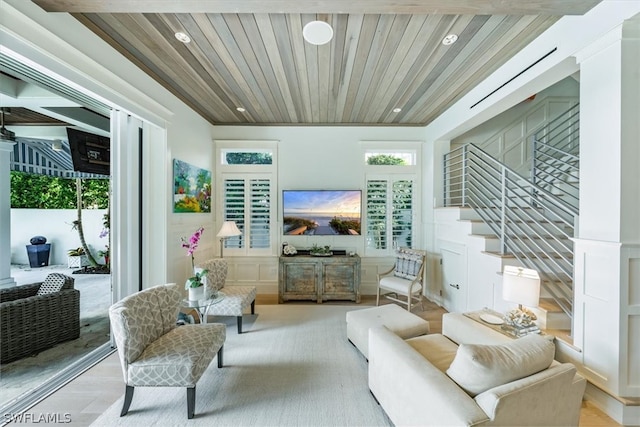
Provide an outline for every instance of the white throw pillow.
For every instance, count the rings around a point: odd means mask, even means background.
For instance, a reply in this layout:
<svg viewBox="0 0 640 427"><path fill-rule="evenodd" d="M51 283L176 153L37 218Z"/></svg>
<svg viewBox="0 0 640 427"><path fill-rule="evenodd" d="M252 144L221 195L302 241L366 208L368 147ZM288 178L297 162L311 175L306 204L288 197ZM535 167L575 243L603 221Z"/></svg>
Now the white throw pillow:
<svg viewBox="0 0 640 427"><path fill-rule="evenodd" d="M494 387L526 377L548 368L553 361L555 353L555 344L550 340L534 334L517 339L501 345L483 345L461 344L451 365L446 371L447 375L472 397Z"/></svg>

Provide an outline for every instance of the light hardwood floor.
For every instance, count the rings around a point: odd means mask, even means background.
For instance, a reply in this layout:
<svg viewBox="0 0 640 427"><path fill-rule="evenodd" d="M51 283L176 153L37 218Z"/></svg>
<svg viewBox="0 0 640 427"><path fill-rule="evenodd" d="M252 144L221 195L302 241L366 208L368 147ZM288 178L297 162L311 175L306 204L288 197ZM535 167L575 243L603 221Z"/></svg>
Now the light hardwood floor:
<svg viewBox="0 0 640 427"><path fill-rule="evenodd" d="M118 355L114 353L46 399L27 411L32 421L44 415L58 414L59 420L71 420L66 425L75 426L88 426L104 411L123 395L124 390L120 365ZM583 402L580 421L580 427L621 426L589 402ZM429 321L432 334L440 332L442 325L442 314L447 311L425 300L423 312L418 307L414 313ZM257 299L257 307L256 311L259 315L259 305L277 303L277 296L260 296ZM16 425L25 426L42 426L43 422L28 422L24 420ZM363 299L361 305L375 305L375 298L368 296ZM328 302L327 304L353 304L344 302ZM3 414L3 421L7 421L7 415ZM383 304L389 303L386 299Z"/></svg>

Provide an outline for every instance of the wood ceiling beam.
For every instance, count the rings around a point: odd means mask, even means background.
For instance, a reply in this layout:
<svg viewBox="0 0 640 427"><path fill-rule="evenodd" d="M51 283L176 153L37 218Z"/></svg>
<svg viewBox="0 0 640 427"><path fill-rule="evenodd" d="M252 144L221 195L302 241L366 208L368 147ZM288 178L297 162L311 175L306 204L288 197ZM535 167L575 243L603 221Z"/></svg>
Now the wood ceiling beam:
<svg viewBox="0 0 640 427"><path fill-rule="evenodd" d="M183 0L179 1L161 0L31 0L48 12L91 13L311 13L356 14L360 13L375 14L437 14L472 15L583 15L602 0L505 0L501 1L491 0L315 0Z"/></svg>

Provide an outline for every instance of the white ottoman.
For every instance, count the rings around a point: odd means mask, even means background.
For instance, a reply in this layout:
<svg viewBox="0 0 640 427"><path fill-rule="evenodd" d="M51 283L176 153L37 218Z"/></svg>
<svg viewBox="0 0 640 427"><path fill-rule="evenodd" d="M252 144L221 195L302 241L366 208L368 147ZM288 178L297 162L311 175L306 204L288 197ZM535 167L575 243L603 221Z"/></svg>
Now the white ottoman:
<svg viewBox="0 0 640 427"><path fill-rule="evenodd" d="M347 330L347 337L360 351L368 360L368 334L371 327L383 325L400 337L404 339L411 338L429 333L429 322L423 319L394 304L389 304L381 306L358 310L350 311L346 313Z"/></svg>

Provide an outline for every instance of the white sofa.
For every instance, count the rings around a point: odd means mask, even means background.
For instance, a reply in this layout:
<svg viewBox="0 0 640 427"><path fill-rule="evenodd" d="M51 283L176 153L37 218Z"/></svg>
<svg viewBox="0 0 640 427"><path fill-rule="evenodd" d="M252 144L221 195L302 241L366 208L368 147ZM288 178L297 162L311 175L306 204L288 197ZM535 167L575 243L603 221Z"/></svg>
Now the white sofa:
<svg viewBox="0 0 640 427"><path fill-rule="evenodd" d="M443 333L426 335L404 340L383 326L369 329L369 388L395 426L413 425L428 426L495 426L563 426L578 425L582 398L586 383L572 364L554 361L555 346L552 340L537 335L514 340L460 314L451 313L443 315Z"/></svg>

